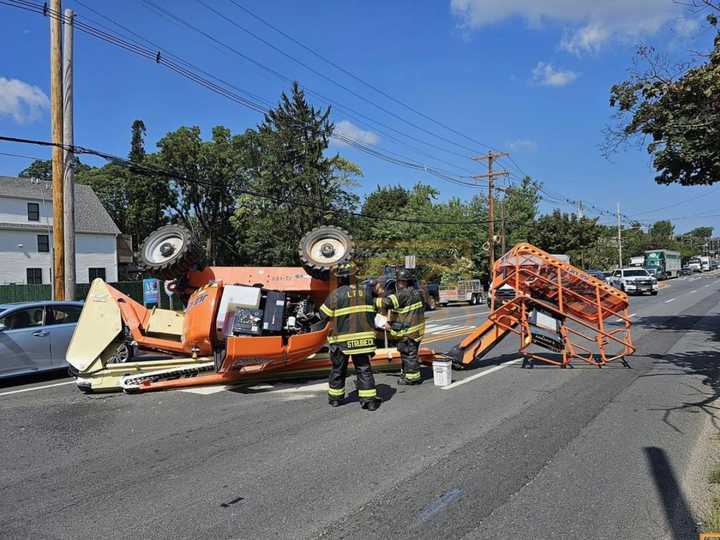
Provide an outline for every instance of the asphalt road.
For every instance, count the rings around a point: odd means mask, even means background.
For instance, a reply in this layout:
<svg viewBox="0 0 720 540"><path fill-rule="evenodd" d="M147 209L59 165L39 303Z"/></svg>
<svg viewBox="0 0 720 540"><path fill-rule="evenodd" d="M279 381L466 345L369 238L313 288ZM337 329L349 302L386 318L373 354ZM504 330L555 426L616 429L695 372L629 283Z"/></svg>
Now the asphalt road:
<svg viewBox="0 0 720 540"><path fill-rule="evenodd" d="M363 411L355 401L336 409L326 406L325 385L321 380L232 388L215 387L139 395L83 395L66 379L22 381L0 387L0 537L17 538L517 538L696 538L688 477L696 449L707 437L718 389L720 314L720 280L714 274L674 280L656 297L633 297L631 303L638 352L631 360L632 370L615 363L602 369L579 364L572 370L538 365L532 370L521 369L512 337L497 347L480 369L454 373L454 384L441 390L429 380L420 387L398 387L392 373L376 376L385 404L375 413ZM447 350L487 315L487 308L456 306L430 314L426 344L439 351Z"/></svg>

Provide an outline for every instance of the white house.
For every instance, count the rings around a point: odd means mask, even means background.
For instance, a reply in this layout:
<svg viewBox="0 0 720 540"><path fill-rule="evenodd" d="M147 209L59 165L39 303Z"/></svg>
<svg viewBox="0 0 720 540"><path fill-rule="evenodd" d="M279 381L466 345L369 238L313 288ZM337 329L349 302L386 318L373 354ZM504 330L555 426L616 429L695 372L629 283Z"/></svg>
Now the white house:
<svg viewBox="0 0 720 540"><path fill-rule="evenodd" d="M52 275L52 196L51 183L34 179L0 176L0 284L50 284ZM87 283L98 276L109 282L115 282L118 278L117 236L121 233L90 186L76 184L75 190L76 276L77 283Z"/></svg>

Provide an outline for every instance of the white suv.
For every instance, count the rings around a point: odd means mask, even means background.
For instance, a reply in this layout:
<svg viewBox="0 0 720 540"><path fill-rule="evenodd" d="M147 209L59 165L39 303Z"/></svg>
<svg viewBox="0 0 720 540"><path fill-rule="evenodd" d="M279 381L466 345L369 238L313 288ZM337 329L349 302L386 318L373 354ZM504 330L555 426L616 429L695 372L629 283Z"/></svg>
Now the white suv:
<svg viewBox="0 0 720 540"><path fill-rule="evenodd" d="M647 292L653 295L658 295L658 283L656 278L652 276L644 269L635 267L636 268L630 268L616 269L608 279L610 284L622 290L628 294L642 294Z"/></svg>

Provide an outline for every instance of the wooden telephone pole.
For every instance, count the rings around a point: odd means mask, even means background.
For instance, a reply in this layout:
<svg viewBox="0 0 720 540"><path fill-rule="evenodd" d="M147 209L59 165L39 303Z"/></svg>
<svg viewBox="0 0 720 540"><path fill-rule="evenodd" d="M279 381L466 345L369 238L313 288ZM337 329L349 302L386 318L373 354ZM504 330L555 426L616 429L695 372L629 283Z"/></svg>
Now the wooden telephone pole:
<svg viewBox="0 0 720 540"><path fill-rule="evenodd" d="M62 50L62 13L60 0L51 0L49 17L50 21L50 42L51 56L50 60L51 76L51 138L54 145L52 152L52 200L53 222L53 276L52 276L54 300L65 300L65 282L64 259L65 253L64 230L64 202L63 131Z"/></svg>
<svg viewBox="0 0 720 540"><path fill-rule="evenodd" d="M489 268L491 273L495 260L495 239L494 222L495 218L494 205L494 198L493 194L495 177L510 175L508 171L493 171L494 160L511 155L506 152L497 152L489 151L486 155L473 157L474 161L480 161L487 160L488 171L487 174L473 176L473 178L478 180L487 179L488 183L488 237Z"/></svg>
<svg viewBox="0 0 720 540"><path fill-rule="evenodd" d="M75 297L75 285L76 281L75 260L74 193L74 155L71 149L74 145L73 106L73 46L74 14L72 10L66 9L64 13L63 55L63 100L64 104L63 115L64 172L63 190L64 204L64 252L65 298L72 301Z"/></svg>

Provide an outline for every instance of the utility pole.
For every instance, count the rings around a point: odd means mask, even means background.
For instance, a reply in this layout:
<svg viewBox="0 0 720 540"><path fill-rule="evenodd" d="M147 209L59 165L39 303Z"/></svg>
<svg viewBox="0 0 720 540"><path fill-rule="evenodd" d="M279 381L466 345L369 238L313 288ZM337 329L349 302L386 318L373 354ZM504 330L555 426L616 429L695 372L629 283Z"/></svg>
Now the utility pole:
<svg viewBox="0 0 720 540"><path fill-rule="evenodd" d="M474 157L474 161L480 161L487 160L488 168L487 174L474 176L473 178L479 180L484 179L488 179L488 231L489 235L488 242L489 266L490 274L492 272L495 260L495 246L494 223L494 198L493 193L495 177L510 175L507 171L502 171L494 172L493 167L494 161L502 157L510 156L507 152L497 152L489 151L486 155Z"/></svg>
<svg viewBox="0 0 720 540"><path fill-rule="evenodd" d="M501 251L503 255L506 251L506 245L505 222L505 197L503 197L500 202L501 220Z"/></svg>
<svg viewBox="0 0 720 540"><path fill-rule="evenodd" d="M55 300L65 300L65 282L64 261L65 249L64 238L63 163L63 109L62 86L62 9L60 0L50 0L50 42L51 56L50 60L51 76L51 138L54 145L52 152L52 199L53 221L53 287Z"/></svg>
<svg viewBox="0 0 720 540"><path fill-rule="evenodd" d="M63 191L64 203L64 216L63 214L65 248L64 252L65 274L65 297L70 300L75 299L75 285L76 281L75 258L74 195L74 154L72 150L74 143L73 88L73 52L74 12L67 8L64 13L63 52L63 143L65 148L64 159Z"/></svg>
<svg viewBox="0 0 720 540"><path fill-rule="evenodd" d="M621 204L617 203L617 236L618 250L619 264L619 268L623 268L622 243L622 233L621 222L620 205Z"/></svg>

